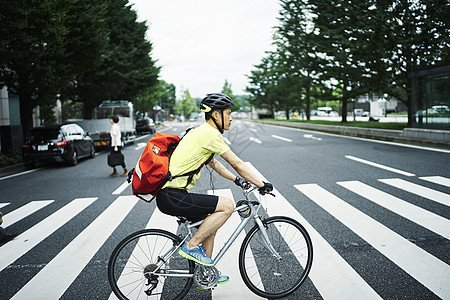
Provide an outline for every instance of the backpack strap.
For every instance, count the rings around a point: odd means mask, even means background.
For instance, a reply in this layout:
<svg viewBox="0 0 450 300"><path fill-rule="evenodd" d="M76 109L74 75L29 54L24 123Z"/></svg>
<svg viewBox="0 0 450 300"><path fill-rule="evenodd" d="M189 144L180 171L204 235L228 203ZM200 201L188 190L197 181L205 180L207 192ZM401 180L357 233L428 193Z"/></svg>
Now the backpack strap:
<svg viewBox="0 0 450 300"><path fill-rule="evenodd" d="M187 188L192 181L194 176L199 173L203 166L207 164L212 161L213 157L214 157L214 153L212 153L210 157L197 169L183 174L171 177L169 181L176 178L184 176L188 176L187 182L184 188Z"/></svg>

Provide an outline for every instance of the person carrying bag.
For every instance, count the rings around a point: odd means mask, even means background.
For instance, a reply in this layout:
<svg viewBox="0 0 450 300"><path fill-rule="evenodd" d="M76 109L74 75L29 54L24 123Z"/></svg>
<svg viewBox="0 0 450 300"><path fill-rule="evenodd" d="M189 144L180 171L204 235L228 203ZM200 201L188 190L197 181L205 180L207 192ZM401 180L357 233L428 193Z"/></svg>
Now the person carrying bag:
<svg viewBox="0 0 450 300"><path fill-rule="evenodd" d="M121 134L120 126L117 124L119 120L118 116L115 115L111 117L110 122L112 125L110 133L111 137L111 151L108 157L108 165L113 168L113 173L110 174L110 176L114 176L118 175L116 168L117 165L121 165L124 171L121 177L127 176L128 173L126 167L124 156L121 151L122 147Z"/></svg>

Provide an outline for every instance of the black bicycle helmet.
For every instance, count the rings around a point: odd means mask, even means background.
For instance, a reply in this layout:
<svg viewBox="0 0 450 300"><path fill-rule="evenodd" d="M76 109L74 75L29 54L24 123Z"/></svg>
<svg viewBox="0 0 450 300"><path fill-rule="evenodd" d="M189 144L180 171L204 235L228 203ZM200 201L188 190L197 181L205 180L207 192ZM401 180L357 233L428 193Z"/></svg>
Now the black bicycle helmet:
<svg viewBox="0 0 450 300"><path fill-rule="evenodd" d="M222 110L233 107L234 105L233 101L228 95L221 93L210 93L203 99L201 103L200 108L201 111L206 113L215 110Z"/></svg>
<svg viewBox="0 0 450 300"><path fill-rule="evenodd" d="M219 131L223 134L224 130L224 118L223 111L228 108L232 108L234 105L233 101L228 95L221 93L210 93L203 99L200 105L200 110L205 113L206 119L212 118L213 121ZM214 118L211 117L211 113L214 111L220 111L222 116L222 126L219 126Z"/></svg>

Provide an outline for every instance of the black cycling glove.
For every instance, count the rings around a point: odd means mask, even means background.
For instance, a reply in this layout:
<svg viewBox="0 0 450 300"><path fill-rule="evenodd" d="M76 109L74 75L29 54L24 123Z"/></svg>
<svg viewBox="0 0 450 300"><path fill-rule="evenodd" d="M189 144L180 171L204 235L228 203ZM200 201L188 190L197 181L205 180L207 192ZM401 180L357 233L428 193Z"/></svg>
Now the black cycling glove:
<svg viewBox="0 0 450 300"><path fill-rule="evenodd" d="M238 176L237 176L234 182L236 185L241 187L245 189L248 189L250 187L250 183L248 182L244 179Z"/></svg>
<svg viewBox="0 0 450 300"><path fill-rule="evenodd" d="M267 182L263 182L264 184L264 186L258 189L259 193L262 195L269 193L273 190L273 185L271 183Z"/></svg>

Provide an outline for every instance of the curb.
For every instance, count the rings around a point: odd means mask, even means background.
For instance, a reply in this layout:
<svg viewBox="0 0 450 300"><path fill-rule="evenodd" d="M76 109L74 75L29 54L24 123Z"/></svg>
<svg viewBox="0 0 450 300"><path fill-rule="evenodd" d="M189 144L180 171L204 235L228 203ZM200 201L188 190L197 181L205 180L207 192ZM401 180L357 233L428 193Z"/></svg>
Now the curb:
<svg viewBox="0 0 450 300"><path fill-rule="evenodd" d="M311 124L277 121L248 120L252 122L272 125L286 127L309 130L341 135L357 137L378 140L421 146L431 147L446 150L450 149L450 142L448 142L450 135L450 131L437 130L417 129L406 128L405 130L390 130L343 126L327 125ZM416 131L415 137L412 137L411 131Z"/></svg>

